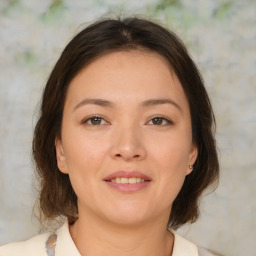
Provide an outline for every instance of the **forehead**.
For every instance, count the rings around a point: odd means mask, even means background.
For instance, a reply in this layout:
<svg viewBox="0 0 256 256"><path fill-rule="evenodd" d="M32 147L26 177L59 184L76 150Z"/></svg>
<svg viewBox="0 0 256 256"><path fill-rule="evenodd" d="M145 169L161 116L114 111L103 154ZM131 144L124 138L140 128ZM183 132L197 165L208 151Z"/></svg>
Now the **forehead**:
<svg viewBox="0 0 256 256"><path fill-rule="evenodd" d="M187 101L181 84L166 58L155 52L143 50L131 50L129 51L122 51L112 52L102 56L93 61L82 70L79 73L70 83L68 91L67 100L73 97L77 98L77 100L82 97L101 97L116 100L126 100L133 99L144 100L147 98L158 97L164 97L168 96L179 101Z"/></svg>
<svg viewBox="0 0 256 256"><path fill-rule="evenodd" d="M139 73L143 69L148 68L149 72L152 68L153 69L158 72L161 67L162 74L166 73L166 74L170 75L170 73L174 73L168 60L163 56L156 52L145 49L136 49L132 50L120 50L111 52L98 57L92 61L80 71L77 77L83 73L91 74L99 69L103 72L111 73L126 72L135 72Z"/></svg>

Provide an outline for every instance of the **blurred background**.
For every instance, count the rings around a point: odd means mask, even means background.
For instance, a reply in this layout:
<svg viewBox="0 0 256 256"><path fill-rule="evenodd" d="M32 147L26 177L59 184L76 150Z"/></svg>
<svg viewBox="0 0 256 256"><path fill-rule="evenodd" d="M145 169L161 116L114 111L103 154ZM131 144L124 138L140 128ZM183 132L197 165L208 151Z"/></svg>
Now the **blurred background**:
<svg viewBox="0 0 256 256"><path fill-rule="evenodd" d="M217 121L217 136L221 166L221 177L218 189L209 195L205 195L201 202L201 218L194 224L185 226L178 231L193 242L228 256L255 256L256 223L255 219L256 213L256 93L256 0L139 0L75 0L0 0L0 7L0 245L16 240L23 240L37 233L41 227L32 212L37 193L31 157L31 147L33 128L37 119L37 111L43 87L52 68L64 47L75 34L90 23L100 17L138 15L159 20L177 33L185 43L203 75L207 90L211 98Z"/></svg>

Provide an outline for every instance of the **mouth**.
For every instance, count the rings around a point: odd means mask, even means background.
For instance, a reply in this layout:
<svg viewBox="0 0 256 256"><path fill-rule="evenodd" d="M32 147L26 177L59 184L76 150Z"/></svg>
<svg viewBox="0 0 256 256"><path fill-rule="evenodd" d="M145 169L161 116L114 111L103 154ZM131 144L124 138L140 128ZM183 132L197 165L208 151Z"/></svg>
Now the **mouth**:
<svg viewBox="0 0 256 256"><path fill-rule="evenodd" d="M149 182L151 180L147 180L137 177L133 177L129 178L123 177L118 177L110 180L106 180L104 181L110 182L122 184L132 184L145 182Z"/></svg>
<svg viewBox="0 0 256 256"><path fill-rule="evenodd" d="M116 172L111 174L103 179L109 186L121 192L129 193L138 191L148 186L152 180L149 176L146 175L136 171L118 171Z"/></svg>

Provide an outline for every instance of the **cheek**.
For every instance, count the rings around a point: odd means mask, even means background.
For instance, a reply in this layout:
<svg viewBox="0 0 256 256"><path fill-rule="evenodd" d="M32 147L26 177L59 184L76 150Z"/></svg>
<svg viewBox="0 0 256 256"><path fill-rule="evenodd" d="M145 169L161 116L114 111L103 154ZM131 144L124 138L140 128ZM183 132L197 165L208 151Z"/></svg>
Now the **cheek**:
<svg viewBox="0 0 256 256"><path fill-rule="evenodd" d="M69 137L65 136L62 137L67 139L63 141L64 149L66 149L65 154L66 162L71 183L74 190L80 200L86 201L90 199L94 190L96 182L101 179L101 167L105 157L107 149L103 147L108 143L102 143L102 138L100 141L98 136L85 136L84 133L77 132L73 134L69 133Z"/></svg>
<svg viewBox="0 0 256 256"><path fill-rule="evenodd" d="M156 179L159 182L158 191L157 191L159 198L163 198L166 204L173 202L180 190L184 182L186 175L188 166L187 165L189 157L189 152L190 146L188 142L188 138L184 137L173 136L169 136L169 138L161 141L159 137L157 144L152 144L151 151L152 166L154 166L155 172L157 175Z"/></svg>
<svg viewBox="0 0 256 256"><path fill-rule="evenodd" d="M187 163L189 158L189 154L191 145L191 137L184 133L182 134L176 134L174 133L167 136L155 136L154 140L151 140L150 147L151 154L154 159L158 165L162 167L162 171L168 169L172 172L181 170L186 171L187 169Z"/></svg>
<svg viewBox="0 0 256 256"><path fill-rule="evenodd" d="M104 156L106 149L103 145L108 145L102 141L102 137L96 135L94 136L88 136L85 132L81 131L75 131L77 132L69 133L69 136L63 136L66 140L63 140L64 150L65 148L65 155L68 168L69 166L69 171L77 171L82 168L87 170L91 168L91 167L100 163L100 159Z"/></svg>
<svg viewBox="0 0 256 256"><path fill-rule="evenodd" d="M79 136L79 133L76 133L75 137L70 134L69 138L63 141L64 149L66 149L65 154L66 164L68 171L69 177L73 188L77 196L82 200L89 200L92 192L94 190L95 184L100 177L99 177L101 166L102 161L104 157L104 149L98 144L96 139L91 138L83 136Z"/></svg>

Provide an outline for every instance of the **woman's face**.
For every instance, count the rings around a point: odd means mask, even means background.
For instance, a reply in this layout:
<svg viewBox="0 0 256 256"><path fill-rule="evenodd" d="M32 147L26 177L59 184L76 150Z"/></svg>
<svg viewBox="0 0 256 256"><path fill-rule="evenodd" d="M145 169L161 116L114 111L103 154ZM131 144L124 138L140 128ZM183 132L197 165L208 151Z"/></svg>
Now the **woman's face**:
<svg viewBox="0 0 256 256"><path fill-rule="evenodd" d="M191 120L189 106L181 84L165 59L157 53L133 50L110 53L94 61L79 73L71 82L68 90L64 108L61 135L61 139L56 139L57 160L60 171L69 175L73 187L77 195L79 214L92 214L106 220L121 224L136 224L164 217L167 223L172 204L183 184L185 176L191 172L189 165L195 162L197 155L197 148L192 142Z"/></svg>

